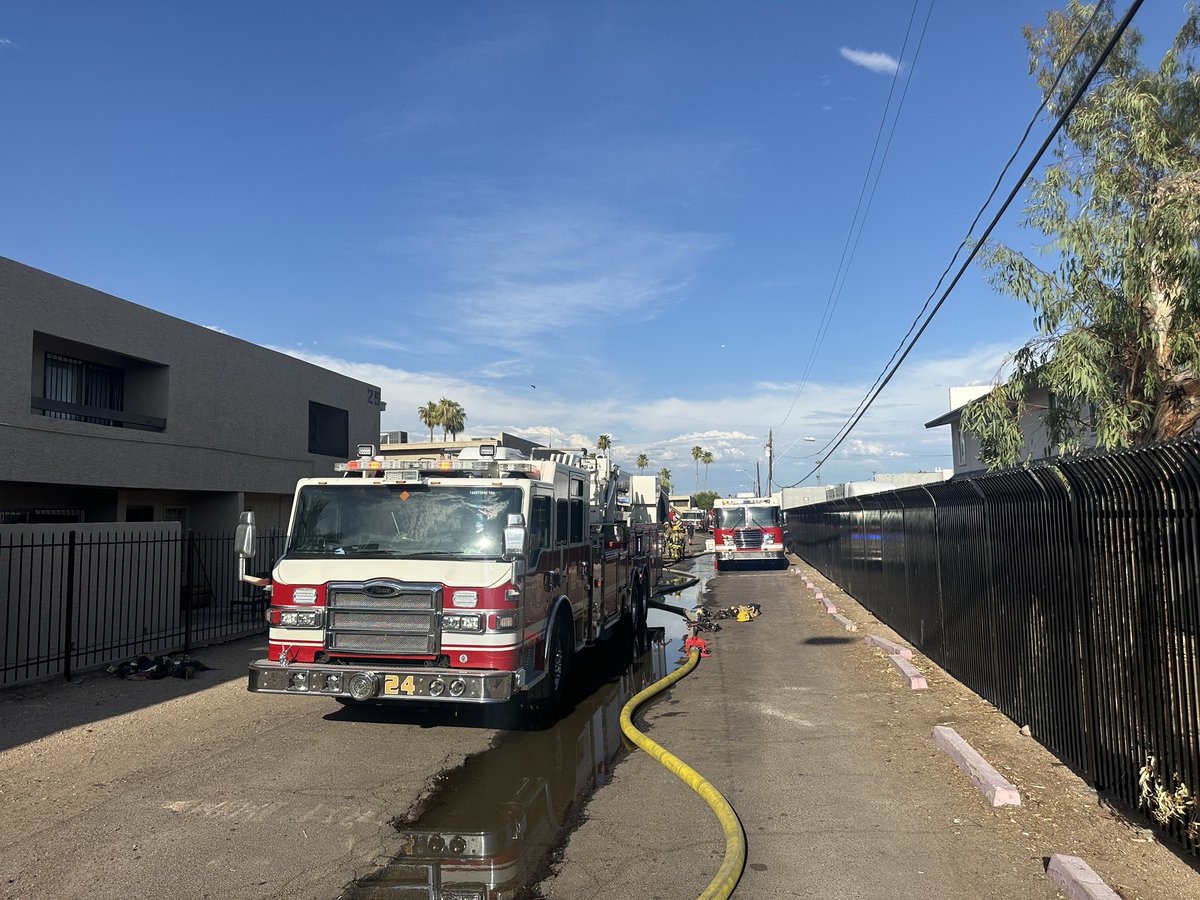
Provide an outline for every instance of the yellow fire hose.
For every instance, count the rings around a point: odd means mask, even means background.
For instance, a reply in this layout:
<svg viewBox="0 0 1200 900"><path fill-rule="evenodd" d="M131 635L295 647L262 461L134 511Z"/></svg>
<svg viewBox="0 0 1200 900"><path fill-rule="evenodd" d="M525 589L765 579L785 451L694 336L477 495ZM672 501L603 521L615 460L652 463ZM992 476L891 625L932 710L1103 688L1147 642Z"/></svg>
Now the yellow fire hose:
<svg viewBox="0 0 1200 900"><path fill-rule="evenodd" d="M723 861L714 878L700 895L699 900L723 900L731 896L740 879L746 860L746 844L744 832L736 813L726 799L700 774L636 728L632 722L632 715L642 703L670 687L695 669L700 659L700 649L692 648L684 666L638 693L626 703L621 712L620 723L622 731L630 740L678 777L708 803L715 813L725 834L726 848Z"/></svg>

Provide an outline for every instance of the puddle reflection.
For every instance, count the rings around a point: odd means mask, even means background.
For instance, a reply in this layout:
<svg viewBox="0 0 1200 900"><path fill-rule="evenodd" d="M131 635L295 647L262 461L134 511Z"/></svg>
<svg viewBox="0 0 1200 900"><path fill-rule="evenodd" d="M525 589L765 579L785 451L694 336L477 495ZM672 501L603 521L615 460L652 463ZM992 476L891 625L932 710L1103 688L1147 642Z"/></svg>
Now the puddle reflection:
<svg viewBox="0 0 1200 900"><path fill-rule="evenodd" d="M344 897L348 900L383 898L410 900L496 900L521 897L546 874L553 853L577 824L582 807L595 790L610 781L612 768L625 750L619 720L622 707L635 693L677 668L687 629L683 617L652 609L648 618L652 639L646 652L629 640L621 654L604 647L575 672L582 674L574 709L546 730L502 732L495 748L468 759L460 768L445 774L421 813L411 820L397 823L401 849L390 865L354 886ZM712 566L705 557L695 567L701 581L678 593L657 598L684 609L697 605Z"/></svg>

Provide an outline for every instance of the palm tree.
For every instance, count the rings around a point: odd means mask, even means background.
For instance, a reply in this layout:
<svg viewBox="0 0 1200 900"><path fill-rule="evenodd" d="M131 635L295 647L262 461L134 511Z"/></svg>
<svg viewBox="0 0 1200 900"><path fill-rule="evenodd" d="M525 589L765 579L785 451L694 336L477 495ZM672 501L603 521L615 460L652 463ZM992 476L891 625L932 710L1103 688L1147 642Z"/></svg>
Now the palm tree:
<svg viewBox="0 0 1200 900"><path fill-rule="evenodd" d="M606 451L610 449L611 445L611 435L607 433L603 433L598 436L596 446L599 451Z"/></svg>
<svg viewBox="0 0 1200 900"><path fill-rule="evenodd" d="M440 408L438 403L431 400L423 406L418 408L418 416L423 425L429 428L431 443L434 439L434 427L440 424Z"/></svg>
<svg viewBox="0 0 1200 900"><path fill-rule="evenodd" d="M671 480L671 471L664 466L659 473L661 487L669 496L672 487Z"/></svg>
<svg viewBox="0 0 1200 900"><path fill-rule="evenodd" d="M702 447L698 445L694 445L691 449L691 456L696 462L696 485L695 489L698 493L699 487L699 463L703 455L704 451Z"/></svg>
<svg viewBox="0 0 1200 900"><path fill-rule="evenodd" d="M705 483L704 481L705 490L707 490L707 478L709 467L715 460L714 454L710 451L705 450L703 453L700 461L705 465Z"/></svg>
<svg viewBox="0 0 1200 900"><path fill-rule="evenodd" d="M443 440L446 440L447 434L453 435L454 440L457 440L458 434L465 429L466 413L462 405L457 402L443 397L438 403L439 413L439 423L443 429Z"/></svg>
<svg viewBox="0 0 1200 900"><path fill-rule="evenodd" d="M637 458L636 463L639 471L643 470L648 466L649 462L647 455L644 453L640 453Z"/></svg>

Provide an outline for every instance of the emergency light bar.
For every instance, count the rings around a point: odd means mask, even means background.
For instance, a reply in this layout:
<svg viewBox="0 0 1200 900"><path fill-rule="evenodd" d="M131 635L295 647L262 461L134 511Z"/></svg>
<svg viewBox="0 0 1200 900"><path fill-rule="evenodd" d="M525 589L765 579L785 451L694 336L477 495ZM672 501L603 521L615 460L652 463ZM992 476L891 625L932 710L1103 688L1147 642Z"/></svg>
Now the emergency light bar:
<svg viewBox="0 0 1200 900"><path fill-rule="evenodd" d="M397 458L362 458L333 464L336 472L382 472L390 480L414 480L423 476L442 474L470 475L475 474L480 476L521 473L533 475L538 472L533 462L526 460L514 460L472 459L464 460L447 458L414 460Z"/></svg>

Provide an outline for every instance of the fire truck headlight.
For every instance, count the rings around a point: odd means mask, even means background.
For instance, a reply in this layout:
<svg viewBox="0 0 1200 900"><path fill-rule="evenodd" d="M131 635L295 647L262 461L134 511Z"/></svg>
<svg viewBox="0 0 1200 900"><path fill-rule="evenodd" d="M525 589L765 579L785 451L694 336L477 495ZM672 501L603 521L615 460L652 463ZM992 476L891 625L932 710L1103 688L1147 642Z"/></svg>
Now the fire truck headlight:
<svg viewBox="0 0 1200 900"><path fill-rule="evenodd" d="M763 544L764 546L773 544L775 539L773 534L766 533L763 537Z"/></svg>
<svg viewBox="0 0 1200 900"><path fill-rule="evenodd" d="M348 684L348 691L355 700L368 700L375 696L378 691L379 684L377 676L373 673L364 673L360 672L351 677Z"/></svg>
<svg viewBox="0 0 1200 900"><path fill-rule="evenodd" d="M462 836L454 836L449 843L449 849L451 853L457 856L461 855L465 852L466 846L466 842Z"/></svg>
<svg viewBox="0 0 1200 900"><path fill-rule="evenodd" d="M316 628L321 626L323 610L279 610L278 619L276 624L282 627L307 628Z"/></svg>
<svg viewBox="0 0 1200 900"><path fill-rule="evenodd" d="M458 632L478 633L483 631L483 617L478 614L444 614L442 620L443 629L447 631Z"/></svg>

